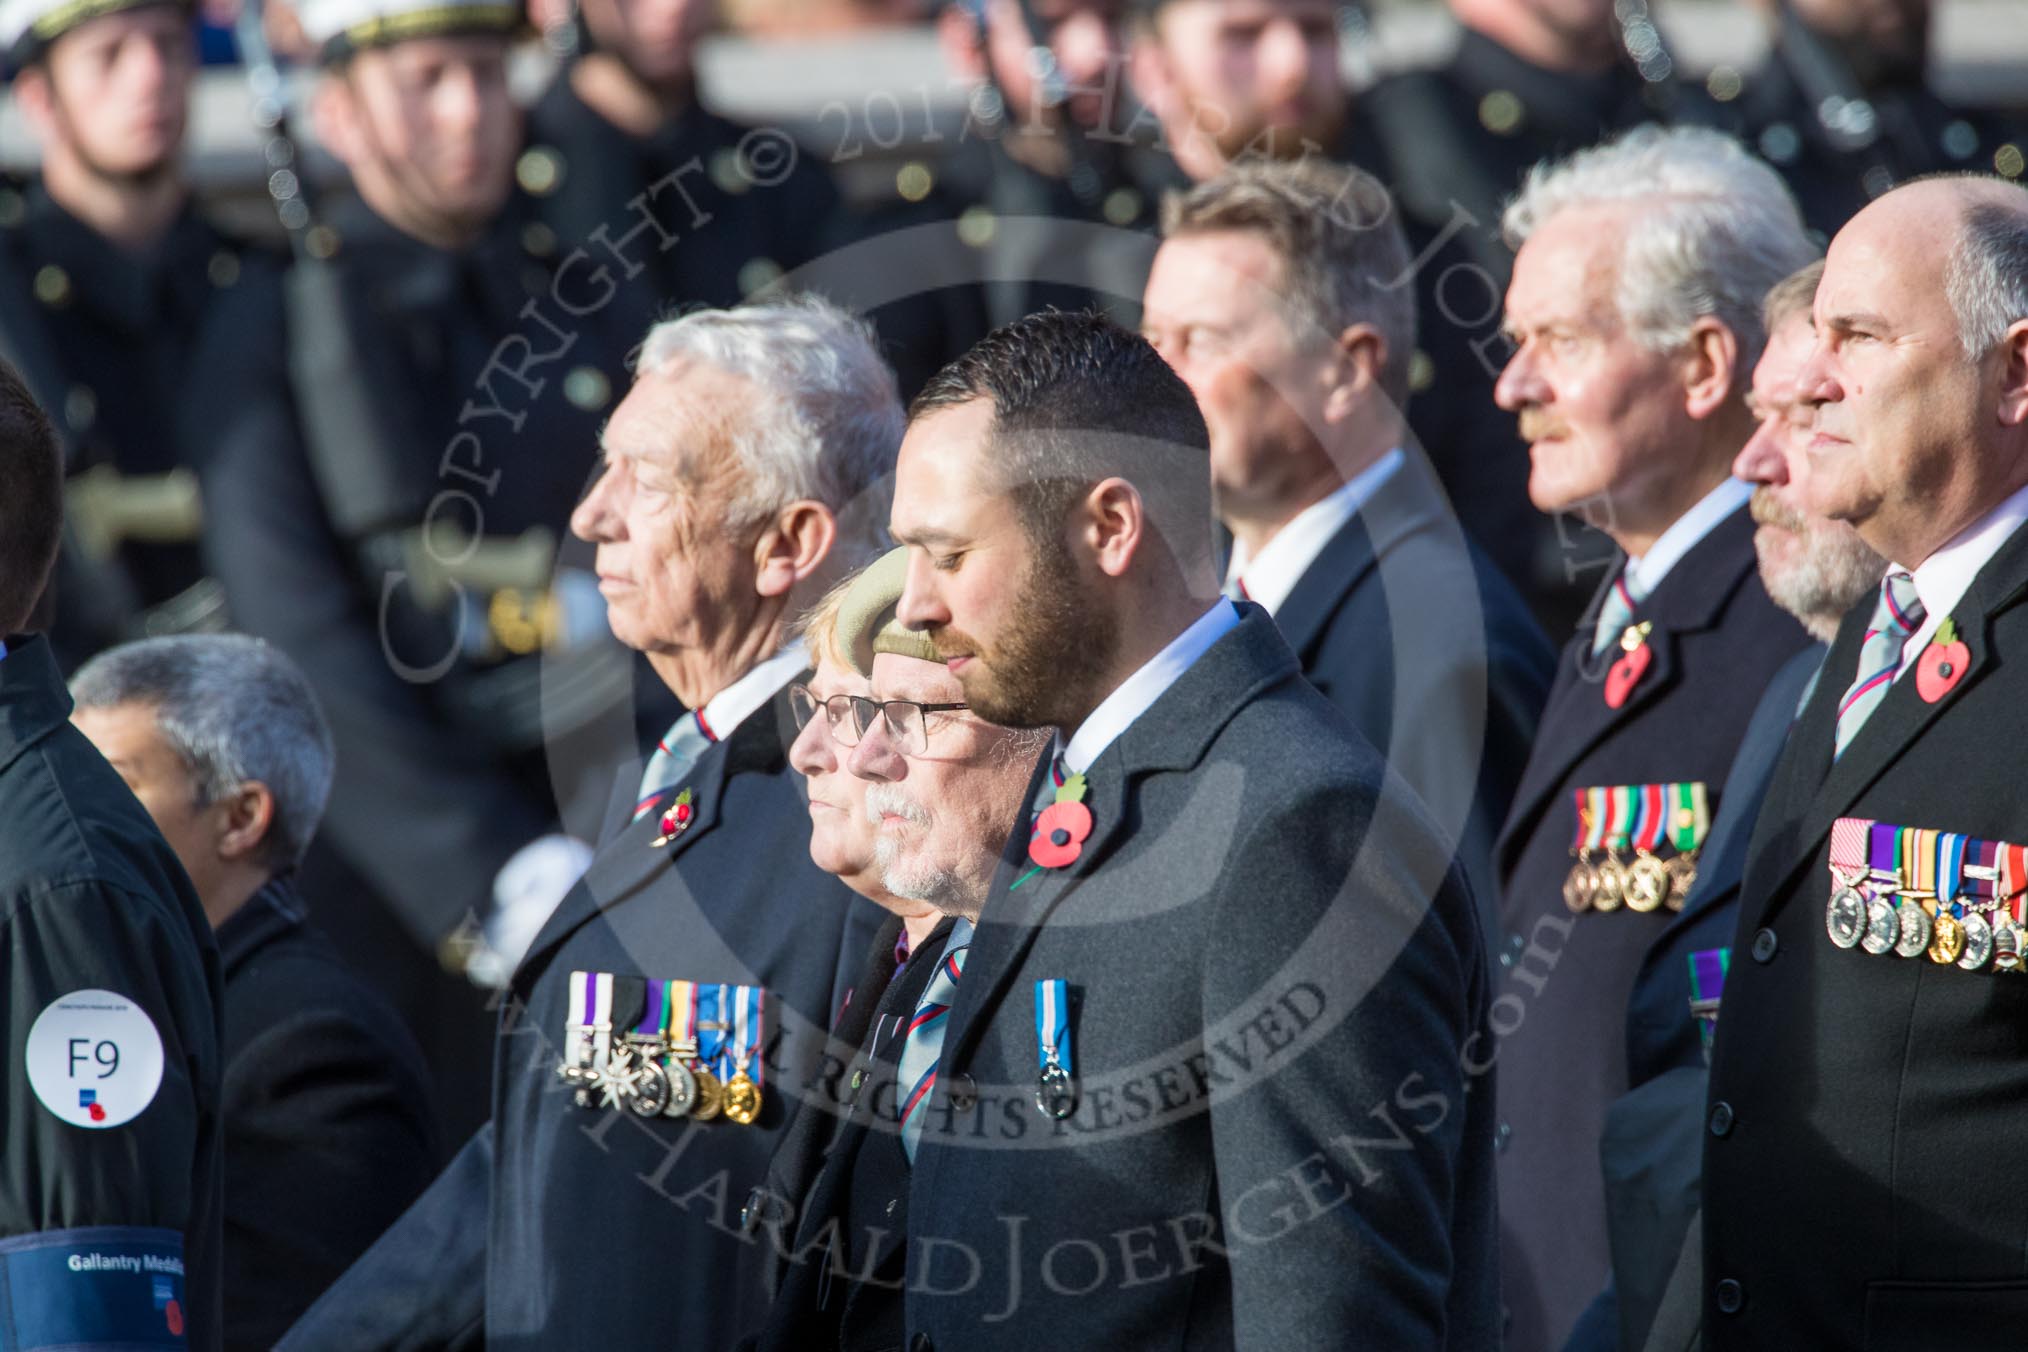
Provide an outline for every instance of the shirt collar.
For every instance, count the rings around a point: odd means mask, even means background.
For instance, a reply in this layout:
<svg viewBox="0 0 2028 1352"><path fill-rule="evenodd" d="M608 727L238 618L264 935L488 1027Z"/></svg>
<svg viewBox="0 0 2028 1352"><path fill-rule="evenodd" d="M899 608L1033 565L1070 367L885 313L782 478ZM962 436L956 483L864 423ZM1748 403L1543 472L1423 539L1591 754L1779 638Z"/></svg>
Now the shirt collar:
<svg viewBox="0 0 2028 1352"><path fill-rule="evenodd" d="M1318 555L1404 462L1404 452L1396 446L1325 497L1307 507L1276 532L1256 555L1250 555L1236 540L1225 580L1228 593L1243 579L1246 597L1266 608L1271 614L1278 611Z"/></svg>
<svg viewBox="0 0 2028 1352"><path fill-rule="evenodd" d="M2028 485L2017 490L1911 571L1892 564L1890 571L1910 571L1917 594L1926 612L1924 624L1909 638L1903 653L1921 652L1947 617L1963 598L1980 572L2028 517Z"/></svg>
<svg viewBox="0 0 2028 1352"><path fill-rule="evenodd" d="M1233 604L1221 597L1207 612L1107 696L1061 748L1065 764L1072 773L1084 773L1101 753L1147 711L1194 662L1239 623L1239 614Z"/></svg>
<svg viewBox="0 0 2028 1352"><path fill-rule="evenodd" d="M785 686L808 666L803 640L799 637L790 641L772 656L757 664L709 700L701 712L703 722L715 740L725 740L747 718L768 702Z"/></svg>
<svg viewBox="0 0 2028 1352"><path fill-rule="evenodd" d="M1676 563L1750 498L1753 485L1729 476L1668 527L1643 556L1628 561L1629 588L1637 596L1643 597L1653 593Z"/></svg>

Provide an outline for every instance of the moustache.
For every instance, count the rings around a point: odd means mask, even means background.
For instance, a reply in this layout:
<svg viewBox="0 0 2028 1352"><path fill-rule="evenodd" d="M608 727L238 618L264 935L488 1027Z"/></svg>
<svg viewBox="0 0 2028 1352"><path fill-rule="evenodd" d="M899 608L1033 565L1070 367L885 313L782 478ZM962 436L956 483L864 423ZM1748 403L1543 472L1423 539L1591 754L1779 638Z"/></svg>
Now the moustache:
<svg viewBox="0 0 2028 1352"><path fill-rule="evenodd" d="M1518 416L1520 436L1526 441L1533 442L1550 437L1567 435L1569 431L1568 424L1538 406L1523 407Z"/></svg>
<svg viewBox="0 0 2028 1352"><path fill-rule="evenodd" d="M1755 523L1799 533L1805 530L1808 523L1803 515L1777 498L1765 484L1755 488L1749 502L1750 516Z"/></svg>
<svg viewBox="0 0 2028 1352"><path fill-rule="evenodd" d="M940 658L947 661L951 658L973 656L980 651L979 644L967 635L949 626L931 626L923 630Z"/></svg>
<svg viewBox="0 0 2028 1352"><path fill-rule="evenodd" d="M928 826L931 821L930 813L894 784L877 784L869 787L865 796L864 809L868 821L877 826L885 816L898 816L916 826Z"/></svg>

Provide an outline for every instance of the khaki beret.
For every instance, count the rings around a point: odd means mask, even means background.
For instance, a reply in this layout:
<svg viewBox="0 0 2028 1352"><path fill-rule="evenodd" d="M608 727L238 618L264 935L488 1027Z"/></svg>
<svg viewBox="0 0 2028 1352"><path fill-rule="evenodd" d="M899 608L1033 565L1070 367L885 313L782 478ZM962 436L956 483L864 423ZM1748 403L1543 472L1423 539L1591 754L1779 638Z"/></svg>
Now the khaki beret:
<svg viewBox="0 0 2028 1352"><path fill-rule="evenodd" d="M874 654L889 653L940 663L942 659L926 633L905 627L894 615L903 592L907 566L907 548L894 549L861 571L850 585L838 608L835 648L849 656L856 671L870 679Z"/></svg>

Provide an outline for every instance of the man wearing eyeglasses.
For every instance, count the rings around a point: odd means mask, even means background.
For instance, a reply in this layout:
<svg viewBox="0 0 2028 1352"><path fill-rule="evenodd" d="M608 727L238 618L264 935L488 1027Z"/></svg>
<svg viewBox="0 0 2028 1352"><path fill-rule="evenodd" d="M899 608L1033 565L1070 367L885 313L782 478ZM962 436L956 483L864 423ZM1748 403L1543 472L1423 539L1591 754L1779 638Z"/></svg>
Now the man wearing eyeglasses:
<svg viewBox="0 0 2028 1352"><path fill-rule="evenodd" d="M812 724L823 719L853 778L863 782L865 813L876 830L873 854L882 887L897 903L925 903L943 917L926 935L896 919L884 930L855 989L855 1005L834 1030L833 1056L853 1062L836 1102L807 1101L741 1217L750 1232L766 1228L776 1258L778 1294L755 1346L768 1352L846 1345L901 1346L907 1198L915 1143L931 1107L937 1067L918 1034L941 1019L1006 837L1050 732L992 725L968 709L961 686L925 634L903 627L894 617L906 577L907 550L896 549L861 573L843 596L831 646L872 683L870 695L790 688L805 748ZM829 675L821 652L815 681Z"/></svg>

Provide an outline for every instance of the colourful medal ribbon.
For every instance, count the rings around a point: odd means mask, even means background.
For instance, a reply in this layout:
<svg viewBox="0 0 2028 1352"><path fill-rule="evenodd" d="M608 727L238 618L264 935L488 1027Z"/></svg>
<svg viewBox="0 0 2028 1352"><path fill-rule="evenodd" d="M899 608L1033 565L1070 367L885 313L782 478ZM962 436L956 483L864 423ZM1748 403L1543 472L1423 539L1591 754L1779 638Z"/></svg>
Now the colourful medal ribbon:
<svg viewBox="0 0 2028 1352"><path fill-rule="evenodd" d="M1710 815L1706 786L1702 782L1668 785L1673 804L1670 826L1672 842L1679 853L1690 854L1697 851L1708 834Z"/></svg>
<svg viewBox="0 0 2028 1352"><path fill-rule="evenodd" d="M1904 884L1900 870L1901 829L1887 823L1872 823L1869 828L1867 861L1873 881L1896 891L1903 890Z"/></svg>
<svg viewBox="0 0 2028 1352"><path fill-rule="evenodd" d="M1711 1047L1715 1034L1716 1013L1729 970L1730 947L1696 951L1688 955L1692 993L1691 1009L1694 1016L1698 1018L1703 1042L1707 1050Z"/></svg>
<svg viewBox="0 0 2028 1352"><path fill-rule="evenodd" d="M747 1072L757 1087L761 1087L762 1075L761 1059L758 1055L763 1035L765 991L757 986L743 985L736 988L734 1026L735 1072Z"/></svg>
<svg viewBox="0 0 2028 1352"><path fill-rule="evenodd" d="M1596 814L1591 810L1590 797L1592 790L1580 787L1574 790L1576 825L1571 849L1573 853L1590 847L1590 835Z"/></svg>
<svg viewBox="0 0 2028 1352"><path fill-rule="evenodd" d="M2000 902L2000 908L2018 923L2024 921L2024 911L2028 911L2028 899L2023 896L2024 886L2028 886L2028 849L2018 845L2004 844L1998 847L1996 895Z"/></svg>
<svg viewBox="0 0 2028 1352"><path fill-rule="evenodd" d="M1938 910L1952 905L1966 884L1962 871L1967 842L1963 834L1917 829L1911 833L1913 839L1908 848L1912 887L1918 891L1934 891Z"/></svg>
<svg viewBox="0 0 2028 1352"><path fill-rule="evenodd" d="M580 1063L589 1049L591 1011L588 995L591 974L583 971L574 971L570 974L568 1009L573 1017L568 1027L568 1043L566 1051L566 1062L572 1065Z"/></svg>
<svg viewBox="0 0 2028 1352"><path fill-rule="evenodd" d="M1053 1064L1067 1074L1073 1073L1071 1041L1067 1015L1067 982L1062 979L1042 979L1035 982L1035 1019L1038 1044L1038 1067L1046 1072Z"/></svg>
<svg viewBox="0 0 2028 1352"><path fill-rule="evenodd" d="M611 1013L613 1005L613 975L609 973L593 973L587 1005L588 1021L593 1031L593 1054L595 1064L603 1067L608 1059L611 1047Z"/></svg>
<svg viewBox="0 0 2028 1352"><path fill-rule="evenodd" d="M1829 863L1840 884L1855 880L1866 872L1869 834L1874 823L1865 819L1843 818L1837 820L1831 831Z"/></svg>
<svg viewBox="0 0 2028 1352"><path fill-rule="evenodd" d="M1959 889L1963 894L2004 899L2010 894L2001 887L2000 867L2004 852L2009 847L2001 842L1965 837L1962 862L1959 867L1960 878ZM2018 870L2015 875L2019 887L2020 874Z"/></svg>
<svg viewBox="0 0 2028 1352"><path fill-rule="evenodd" d="M1631 820L1634 801L1634 789L1630 786L1617 786L1609 789L1612 805L1612 818L1608 834L1607 849L1616 853L1626 850L1632 824Z"/></svg>
<svg viewBox="0 0 2028 1352"><path fill-rule="evenodd" d="M667 1017L666 994L666 982L660 979L647 978L642 1013L633 1030L636 1035L644 1038L659 1039L665 1030Z"/></svg>
<svg viewBox="0 0 2028 1352"><path fill-rule="evenodd" d="M696 988L696 1033L698 1045L698 1063L722 1080L730 1077L723 1073L727 1059L724 1052L727 1040L722 1029L724 985L699 984Z"/></svg>
<svg viewBox="0 0 2028 1352"><path fill-rule="evenodd" d="M690 1048L690 1054L695 1055L698 1017L696 1007L697 994L694 983L686 980L670 980L667 984L667 999L670 1009L670 1042L674 1048Z"/></svg>
<svg viewBox="0 0 2028 1352"><path fill-rule="evenodd" d="M1940 855L1944 845L1939 832L1902 827L1896 834L1895 854L1899 879L1896 890L1902 898L1920 903L1933 897L1937 907L1947 906L1949 899L1938 892Z"/></svg>
<svg viewBox="0 0 2028 1352"><path fill-rule="evenodd" d="M1640 811L1634 837L1635 850L1644 854L1653 854L1659 846L1667 823L1665 804L1666 787L1658 784L1642 785L1637 791L1640 801Z"/></svg>
<svg viewBox="0 0 2028 1352"><path fill-rule="evenodd" d="M1585 789L1589 807L1586 817L1587 831L1584 847L1592 852L1602 848L1609 825L1609 806L1606 789L1600 787Z"/></svg>

